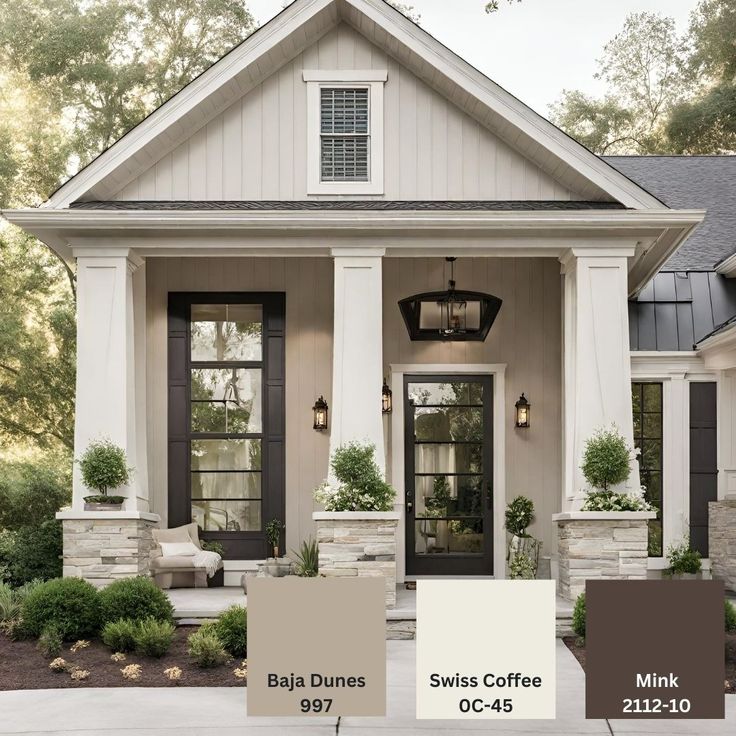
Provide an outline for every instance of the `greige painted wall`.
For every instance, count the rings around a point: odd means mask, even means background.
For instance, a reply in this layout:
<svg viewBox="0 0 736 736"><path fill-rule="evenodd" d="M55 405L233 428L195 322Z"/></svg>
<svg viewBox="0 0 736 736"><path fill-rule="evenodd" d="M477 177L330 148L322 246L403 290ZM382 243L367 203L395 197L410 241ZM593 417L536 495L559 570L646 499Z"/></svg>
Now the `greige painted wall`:
<svg viewBox="0 0 736 736"><path fill-rule="evenodd" d="M411 343L396 305L399 299L417 292L445 288L444 259L387 258L384 262L384 360L387 375L391 363L506 363L506 460L508 497L523 493L534 499L538 520L531 531L543 540L546 552L553 550L554 530L550 518L560 505L561 323L559 263L554 259L467 258L457 261L456 276L459 287L494 293L505 302L486 343ZM329 436L313 432L311 406L320 393L330 402L332 353L333 267L328 258L148 258L147 263L147 323L148 459L152 510L167 518L166 317L168 291L284 291L286 295L286 441L287 547L291 549L312 532L312 490L326 476ZM515 430L513 404L523 390L532 402L532 427L525 431Z"/></svg>
<svg viewBox="0 0 736 736"><path fill-rule="evenodd" d="M388 80L385 87L385 129L384 133L385 193L377 199L400 200L499 200L580 199L537 167L350 27L343 23L240 99L119 192L114 200L307 200L307 86L302 77L303 70L388 70Z"/></svg>
<svg viewBox="0 0 736 736"><path fill-rule="evenodd" d="M554 258L462 258L457 261L455 272L458 288L493 293L505 302L485 343L411 342L396 304L399 299L415 293L445 289L449 272L443 259L396 258L384 260L384 361L387 367L391 364L446 363L506 363L506 500L521 494L533 499L536 511L536 521L529 531L544 541L543 555L556 550L555 529L550 516L561 509L561 282L559 263ZM514 404L523 391L531 403L531 428L516 430Z"/></svg>
<svg viewBox="0 0 736 736"><path fill-rule="evenodd" d="M148 408L147 415L149 480L152 510L161 515L165 525L167 514L167 291L277 291L286 293L286 507L287 549L297 548L300 539L309 534L312 527L312 491L325 477L329 436L313 431L311 407L319 394L329 396L332 380L333 267L331 260L314 258L148 258L147 263L147 380Z"/></svg>

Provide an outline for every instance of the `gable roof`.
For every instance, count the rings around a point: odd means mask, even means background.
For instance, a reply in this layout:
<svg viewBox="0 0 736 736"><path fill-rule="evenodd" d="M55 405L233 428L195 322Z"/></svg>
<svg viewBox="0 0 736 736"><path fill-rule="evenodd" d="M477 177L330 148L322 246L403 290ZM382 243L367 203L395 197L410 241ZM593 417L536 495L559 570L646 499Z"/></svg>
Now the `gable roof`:
<svg viewBox="0 0 736 736"><path fill-rule="evenodd" d="M618 156L604 158L613 166L651 192L671 208L690 208L708 210L704 220L683 245L663 266L662 271L710 271L736 250L736 156Z"/></svg>
<svg viewBox="0 0 736 736"><path fill-rule="evenodd" d="M591 200L613 200L634 209L663 209L666 205L501 88L383 0L296 0L150 115L58 189L42 207L60 210L79 200L106 200L227 107L234 99L241 97L343 20L445 96L562 183Z"/></svg>

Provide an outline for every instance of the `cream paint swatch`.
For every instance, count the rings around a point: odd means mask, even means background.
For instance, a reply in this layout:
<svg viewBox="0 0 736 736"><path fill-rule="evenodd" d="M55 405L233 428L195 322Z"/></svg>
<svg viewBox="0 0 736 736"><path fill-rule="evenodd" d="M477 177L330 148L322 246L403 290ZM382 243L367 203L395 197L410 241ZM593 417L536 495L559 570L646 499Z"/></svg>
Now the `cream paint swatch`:
<svg viewBox="0 0 736 736"><path fill-rule="evenodd" d="M302 578L291 576L283 578L251 578L248 583L248 670L247 711L249 716L384 716L386 707L385 582L384 577L340 578Z"/></svg>
<svg viewBox="0 0 736 736"><path fill-rule="evenodd" d="M556 699L555 620L555 581L422 580L417 583L417 719L554 719Z"/></svg>

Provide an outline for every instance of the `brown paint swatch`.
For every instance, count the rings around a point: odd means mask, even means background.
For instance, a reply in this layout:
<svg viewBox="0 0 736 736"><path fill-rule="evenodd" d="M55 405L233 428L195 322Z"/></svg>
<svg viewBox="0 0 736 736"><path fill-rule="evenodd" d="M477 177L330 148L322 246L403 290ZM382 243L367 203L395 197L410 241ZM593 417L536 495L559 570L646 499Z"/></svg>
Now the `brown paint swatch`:
<svg viewBox="0 0 736 736"><path fill-rule="evenodd" d="M248 585L248 677L247 710L249 716L384 716L386 707L385 582L383 577L345 578L252 578Z"/></svg>
<svg viewBox="0 0 736 736"><path fill-rule="evenodd" d="M586 718L626 718L721 719L725 717L724 681L725 677L724 584L716 581L588 581L586 585Z"/></svg>

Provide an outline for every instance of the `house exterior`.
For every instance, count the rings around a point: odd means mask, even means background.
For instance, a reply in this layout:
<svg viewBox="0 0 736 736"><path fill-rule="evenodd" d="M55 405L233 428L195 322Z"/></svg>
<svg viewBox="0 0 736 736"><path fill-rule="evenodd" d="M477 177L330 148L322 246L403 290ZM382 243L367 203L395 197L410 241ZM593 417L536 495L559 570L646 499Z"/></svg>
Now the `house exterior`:
<svg viewBox="0 0 736 736"><path fill-rule="evenodd" d="M697 345L652 343L647 313L678 303L682 254L710 202L657 192L656 160L649 179L632 159L605 160L593 155L381 0L297 0L138 125L53 194L42 207L2 213L76 265L78 284L78 366L75 441L77 454L103 435L125 448L135 472L122 513L84 512L85 488L75 474L73 508L65 512L65 572L101 581L146 571L151 525L175 526L196 520L207 536L225 544L228 583L266 554L265 524L283 519L287 551L313 532L313 489L328 475L330 451L352 440L375 444L379 464L398 492L397 580L420 575L505 575L504 507L520 493L534 500L537 519L530 530L554 557L558 546L554 515L579 510L585 485L579 467L585 441L597 427L615 422L633 444L632 379L640 395L637 422L644 421L641 395L656 383L664 418L662 444L661 468L645 467L649 483L661 481L663 545L680 538L691 523L697 544L703 541L703 505L689 517L692 421L701 402L717 402L717 481L701 498L722 499L736 488L732 435L734 397L729 327L709 337L693 331ZM488 295L503 301L485 340L468 340L454 322L440 335L440 310L422 326L435 337L413 340L397 303L413 295L445 290L452 268L458 290ZM485 319L487 303L468 300L463 319L469 331ZM449 520L427 512L438 493L448 494L456 506ZM329 405L326 431L313 430L313 407L320 396ZM516 403L522 392L532 405L529 427L516 427ZM713 276L731 300L729 260ZM674 300L658 300L660 279L677 288ZM392 390L392 413L382 413L383 379ZM695 299L702 264L687 276ZM663 565L657 555L643 561L652 571ZM718 191L734 185L730 172Z"/></svg>

